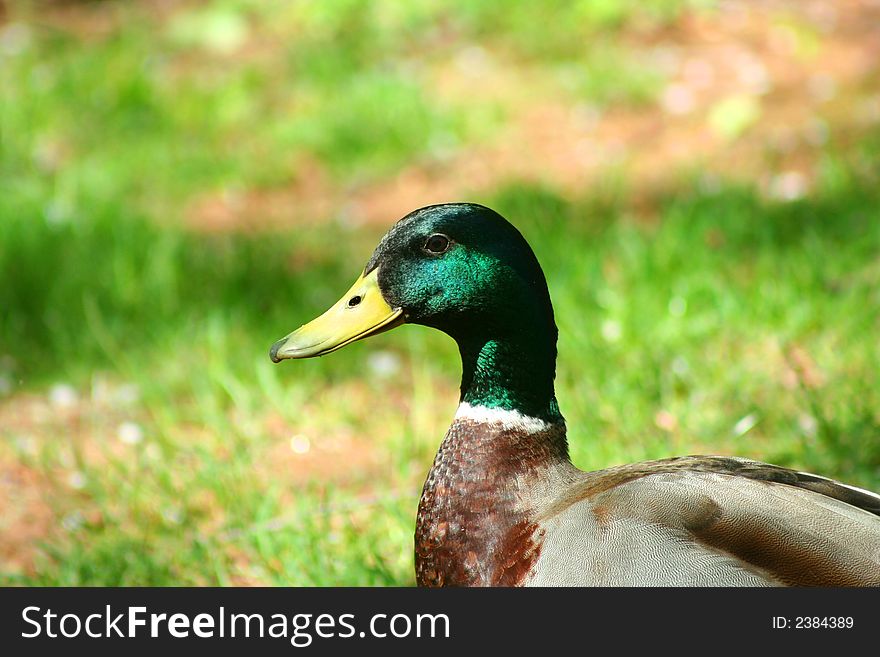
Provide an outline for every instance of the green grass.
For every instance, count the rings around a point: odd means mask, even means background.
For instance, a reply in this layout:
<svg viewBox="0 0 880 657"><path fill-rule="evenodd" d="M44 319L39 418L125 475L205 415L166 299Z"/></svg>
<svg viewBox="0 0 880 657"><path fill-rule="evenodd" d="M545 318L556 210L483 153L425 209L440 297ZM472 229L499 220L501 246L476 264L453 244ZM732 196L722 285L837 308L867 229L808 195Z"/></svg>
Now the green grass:
<svg viewBox="0 0 880 657"><path fill-rule="evenodd" d="M0 583L47 585L291 584L412 585L412 535L419 488L456 404L457 354L450 339L420 327L404 327L316 361L273 365L266 354L272 342L333 303L357 275L385 227L352 227L331 217L255 234L204 234L184 227L188 202L217 189L288 185L301 158L319 163L337 181L381 179L430 154L436 140L492 139L492 109L441 100L429 89L431 58L418 56L424 38L446 53L480 38L514 62L558 72L578 51L579 37L665 23L690 2L646 15L630 2L578 3L581 31L563 32L549 49L533 28L539 17L483 3L449 15L445 3L380 3L368 14L356 3L219 2L158 20L134 3L103 10L133 13L109 34L89 39L32 22L26 49L3 56L0 80L0 419L0 466L27 470L45 521L31 568L0 560ZM624 180L607 191L572 198L551 187L508 185L476 198L506 214L530 240L547 273L561 334L558 392L576 464L586 468L687 453L729 453L811 470L869 488L880 488L880 389L877 384L880 318L880 176L875 157L878 135L864 135L858 150L831 142L814 189L800 202L768 202L754 186L725 184L709 194L693 180L654 200L654 220L633 212ZM601 68L603 82L576 81L580 93L597 102L630 102L649 88ZM219 68L213 60L244 39L251 45ZM52 395L56 384L69 384L79 397L70 405ZM290 449L291 439L309 439L308 456ZM378 351L397 368L389 373L373 359ZM0 532L20 531L4 512ZM504 18L490 34L482 26L493 17ZM136 440L120 428L140 427Z"/></svg>

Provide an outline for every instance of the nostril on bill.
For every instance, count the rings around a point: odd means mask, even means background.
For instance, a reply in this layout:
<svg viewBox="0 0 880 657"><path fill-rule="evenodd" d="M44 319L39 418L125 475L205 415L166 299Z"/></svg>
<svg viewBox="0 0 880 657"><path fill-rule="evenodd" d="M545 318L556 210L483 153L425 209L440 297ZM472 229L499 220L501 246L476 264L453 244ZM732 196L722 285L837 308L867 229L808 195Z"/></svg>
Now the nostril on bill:
<svg viewBox="0 0 880 657"><path fill-rule="evenodd" d="M348 303L347 301L347 305L350 309L360 304L362 300L362 298L360 295L356 295L349 299Z"/></svg>

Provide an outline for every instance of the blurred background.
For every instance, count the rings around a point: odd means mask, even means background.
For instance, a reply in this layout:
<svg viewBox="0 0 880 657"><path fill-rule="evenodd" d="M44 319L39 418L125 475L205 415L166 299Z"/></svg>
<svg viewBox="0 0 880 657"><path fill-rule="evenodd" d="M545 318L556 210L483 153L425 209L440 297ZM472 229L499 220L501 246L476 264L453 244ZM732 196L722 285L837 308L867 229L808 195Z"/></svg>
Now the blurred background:
<svg viewBox="0 0 880 657"><path fill-rule="evenodd" d="M576 464L585 469L694 452L750 456L880 490L880 3L875 0L688 0L492 1L8 0L0 4L0 583L33 585L412 585L412 533L420 487L457 403L459 364L453 342L423 327L404 327L316 361L270 364L268 346L333 303L360 272L378 239L398 217L425 204L463 199L488 204L509 218L531 242L547 274L561 332L558 392Z"/></svg>

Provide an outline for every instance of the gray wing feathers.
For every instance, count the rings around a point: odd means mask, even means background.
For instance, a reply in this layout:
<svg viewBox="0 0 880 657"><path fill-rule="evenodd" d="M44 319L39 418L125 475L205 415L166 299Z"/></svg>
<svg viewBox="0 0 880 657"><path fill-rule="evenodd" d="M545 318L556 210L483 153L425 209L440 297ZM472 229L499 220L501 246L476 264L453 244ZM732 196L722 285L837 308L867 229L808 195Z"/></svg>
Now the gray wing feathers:
<svg viewBox="0 0 880 657"><path fill-rule="evenodd" d="M825 489L842 485L807 474L806 485L779 483L771 470L787 474L793 471L735 459L737 473L714 464L693 470L677 459L673 468L663 461L631 478L622 469L590 474L575 494L548 507L540 558L530 584L563 585L677 586L720 585L880 586L880 516L812 488L814 483ZM761 476L743 475L744 466ZM869 504L873 494L861 490ZM542 560L552 562L554 566L542 568ZM611 485L601 482L603 477L611 477Z"/></svg>

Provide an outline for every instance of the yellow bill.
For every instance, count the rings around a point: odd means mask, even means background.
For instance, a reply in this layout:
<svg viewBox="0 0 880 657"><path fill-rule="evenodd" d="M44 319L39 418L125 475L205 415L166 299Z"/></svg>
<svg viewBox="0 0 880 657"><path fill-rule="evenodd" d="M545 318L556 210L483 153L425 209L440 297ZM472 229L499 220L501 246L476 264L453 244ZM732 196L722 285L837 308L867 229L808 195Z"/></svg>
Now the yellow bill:
<svg viewBox="0 0 880 657"><path fill-rule="evenodd" d="M274 363L285 359L298 359L324 355L360 339L391 329L403 323L402 309L394 309L384 300L378 285L378 267L366 275L362 275L341 299L323 314L275 343L270 350L270 356Z"/></svg>

